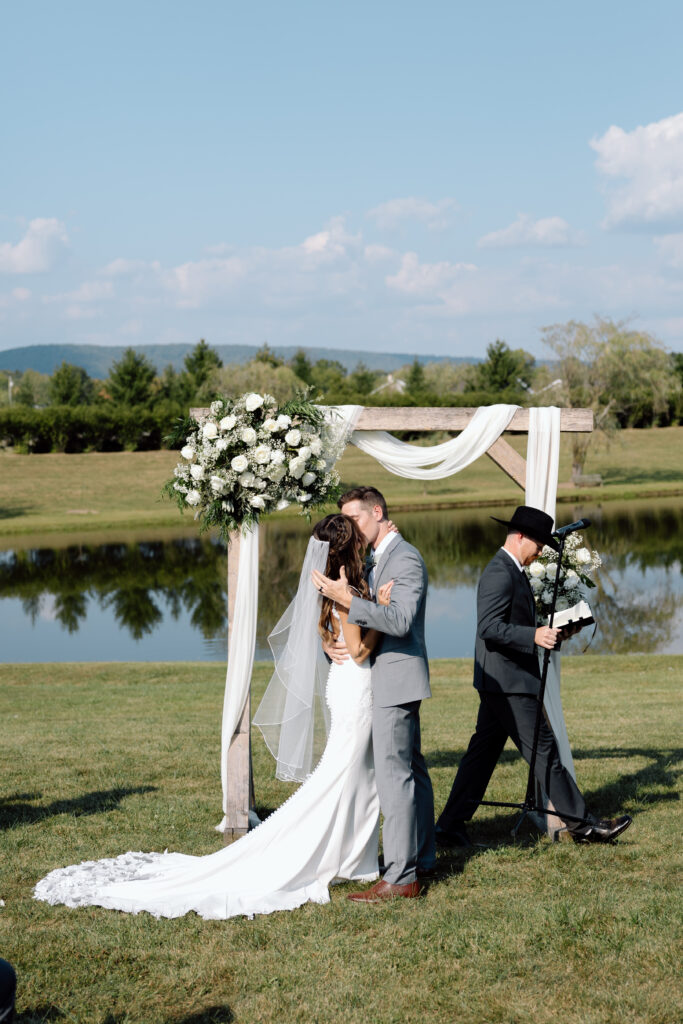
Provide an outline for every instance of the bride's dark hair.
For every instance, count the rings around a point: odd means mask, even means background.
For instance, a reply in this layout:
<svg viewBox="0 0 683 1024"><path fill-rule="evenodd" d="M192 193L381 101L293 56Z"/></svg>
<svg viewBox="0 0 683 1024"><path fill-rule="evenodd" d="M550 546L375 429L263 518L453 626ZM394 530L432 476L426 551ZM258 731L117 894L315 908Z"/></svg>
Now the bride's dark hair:
<svg viewBox="0 0 683 1024"><path fill-rule="evenodd" d="M326 516L313 527L313 535L317 540L329 542L329 549L325 575L333 579L339 579L341 566L345 567L348 584L363 597L369 597L368 586L363 574L363 561L362 552L365 546L365 541L355 521L347 516L339 513ZM329 636L330 629L336 633L337 629L333 627L332 616L333 600L323 596L322 608L319 623L319 632L323 638Z"/></svg>

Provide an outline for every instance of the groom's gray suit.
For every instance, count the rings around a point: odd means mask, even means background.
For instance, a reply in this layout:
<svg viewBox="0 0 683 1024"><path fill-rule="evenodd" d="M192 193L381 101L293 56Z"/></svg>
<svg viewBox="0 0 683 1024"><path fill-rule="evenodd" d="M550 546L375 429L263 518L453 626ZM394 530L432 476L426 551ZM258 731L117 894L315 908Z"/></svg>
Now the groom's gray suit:
<svg viewBox="0 0 683 1024"><path fill-rule="evenodd" d="M349 622L378 630L383 636L372 657L373 723L373 742L377 788L384 818L383 843L386 881L393 884L408 884L415 881L417 868L428 870L435 863L433 791L425 762L421 752L419 710L421 700L430 697L429 670L424 635L427 571L419 552L398 535L381 557L375 571L374 588L394 579L389 606L382 606L354 596L349 611Z"/></svg>

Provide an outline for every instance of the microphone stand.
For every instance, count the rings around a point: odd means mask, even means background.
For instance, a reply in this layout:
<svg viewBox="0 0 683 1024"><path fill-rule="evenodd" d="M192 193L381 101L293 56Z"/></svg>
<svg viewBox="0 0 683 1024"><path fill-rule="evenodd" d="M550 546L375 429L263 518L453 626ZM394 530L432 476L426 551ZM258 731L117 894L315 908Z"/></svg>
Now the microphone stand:
<svg viewBox="0 0 683 1024"><path fill-rule="evenodd" d="M540 732L551 649L544 648L544 653L532 748L529 766L526 793L523 803L515 803L481 800L481 805L505 807L521 810L521 813L511 833L515 837L526 816L532 812L548 813L546 808L538 804L535 798L535 769ZM558 531L559 543L557 570L554 582L548 626L552 628L554 620L565 542L568 530ZM555 809L552 813L563 820L586 824L590 824L590 820Z"/></svg>

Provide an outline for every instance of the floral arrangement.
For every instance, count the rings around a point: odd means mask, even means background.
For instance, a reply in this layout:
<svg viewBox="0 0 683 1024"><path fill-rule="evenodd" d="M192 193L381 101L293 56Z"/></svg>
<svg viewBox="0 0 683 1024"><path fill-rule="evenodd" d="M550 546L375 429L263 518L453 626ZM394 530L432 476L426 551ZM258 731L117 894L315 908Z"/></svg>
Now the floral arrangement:
<svg viewBox="0 0 683 1024"><path fill-rule="evenodd" d="M296 504L310 518L310 509L335 500L340 491L339 477L332 467L343 451L347 439L346 432L325 420L323 410L308 399L306 393L278 408L273 395L249 393L236 400L227 399L212 401L207 418L182 420L168 440L172 445L185 441L180 451L183 461L176 466L173 479L165 484L163 493L176 501L181 510L191 506L202 530L217 526L224 539L233 531L257 524L260 515Z"/></svg>
<svg viewBox="0 0 683 1024"><path fill-rule="evenodd" d="M556 606L556 611L561 611L571 607L584 598L585 592L584 588L592 588L596 586L590 575L602 564L599 553L585 546L583 539L579 533L572 533L566 536ZM557 574L559 553L546 545L538 558L527 567L526 571L535 599L539 624L545 624L549 617L555 580Z"/></svg>

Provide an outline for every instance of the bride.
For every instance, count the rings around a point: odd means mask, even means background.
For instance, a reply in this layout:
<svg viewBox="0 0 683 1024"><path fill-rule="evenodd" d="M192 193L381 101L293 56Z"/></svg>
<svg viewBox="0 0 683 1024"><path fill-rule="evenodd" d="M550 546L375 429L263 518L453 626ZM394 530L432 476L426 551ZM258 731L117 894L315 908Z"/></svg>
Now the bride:
<svg viewBox="0 0 683 1024"><path fill-rule="evenodd" d="M207 920L293 909L307 902L329 903L328 885L336 878L367 882L378 877L379 804L376 790L371 741L372 699L368 658L380 636L374 630L365 634L310 585L310 571L315 568L336 579L345 565L349 583L363 596L369 595L362 564L363 539L355 522L342 514L332 514L317 523L309 543L297 595L271 636L280 637L275 672L254 719L278 761L278 778L305 779L304 784L275 812L240 840L210 855L197 857L174 853L127 853L116 857L57 869L38 882L33 893L38 900L75 907L93 905L135 913L145 910L157 917L179 917L192 910ZM322 688L316 627L324 639L343 637L351 657L342 664L325 665L326 687ZM318 767L311 773L317 715L330 730ZM389 604L390 583L377 594L380 603Z"/></svg>

